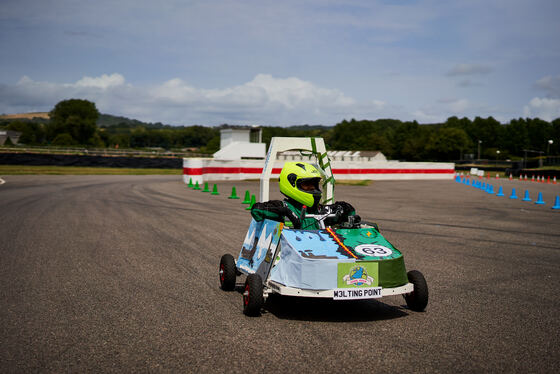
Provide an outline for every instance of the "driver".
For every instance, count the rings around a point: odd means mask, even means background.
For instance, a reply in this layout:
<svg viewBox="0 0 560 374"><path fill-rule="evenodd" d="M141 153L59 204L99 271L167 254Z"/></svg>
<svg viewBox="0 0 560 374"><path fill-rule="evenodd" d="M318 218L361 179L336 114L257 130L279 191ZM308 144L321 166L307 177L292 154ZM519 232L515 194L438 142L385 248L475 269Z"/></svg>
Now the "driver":
<svg viewBox="0 0 560 374"><path fill-rule="evenodd" d="M354 222L359 222L359 217L355 213L355 209L348 203L342 201L329 205L323 205L319 204L322 194L320 188L321 174L312 164L301 162L286 162L280 174L279 181L280 192L287 197L283 201L277 200L256 203L252 206L251 215L257 221L268 219L281 222L288 218L296 229L317 230L321 228L318 221L312 217L304 217L305 213L310 214L320 214L337 213L336 217L328 218L325 222L325 227L348 221L348 216L355 216Z"/></svg>

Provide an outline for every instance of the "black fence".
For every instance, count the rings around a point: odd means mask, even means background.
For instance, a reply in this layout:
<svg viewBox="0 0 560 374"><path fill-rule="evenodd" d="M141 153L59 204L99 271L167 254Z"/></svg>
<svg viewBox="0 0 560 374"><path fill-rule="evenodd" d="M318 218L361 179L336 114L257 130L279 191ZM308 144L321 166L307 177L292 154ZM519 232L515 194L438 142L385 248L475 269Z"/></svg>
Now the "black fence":
<svg viewBox="0 0 560 374"><path fill-rule="evenodd" d="M113 157L74 155L46 154L22 153L0 153L0 164L9 165L53 166L76 166L99 167L139 168L154 168L177 169L182 169L183 162L182 158L176 158L168 157L164 158L148 157Z"/></svg>

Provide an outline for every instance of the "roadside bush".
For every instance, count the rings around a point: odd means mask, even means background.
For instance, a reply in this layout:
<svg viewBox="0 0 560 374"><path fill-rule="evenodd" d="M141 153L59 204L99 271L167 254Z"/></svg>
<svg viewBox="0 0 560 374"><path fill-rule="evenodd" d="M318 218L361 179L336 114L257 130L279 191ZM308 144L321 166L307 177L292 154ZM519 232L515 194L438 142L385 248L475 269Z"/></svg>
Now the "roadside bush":
<svg viewBox="0 0 560 374"><path fill-rule="evenodd" d="M61 133L63 134L58 134L52 142L51 144L53 145L62 146L68 146L77 145L77 143L69 133Z"/></svg>

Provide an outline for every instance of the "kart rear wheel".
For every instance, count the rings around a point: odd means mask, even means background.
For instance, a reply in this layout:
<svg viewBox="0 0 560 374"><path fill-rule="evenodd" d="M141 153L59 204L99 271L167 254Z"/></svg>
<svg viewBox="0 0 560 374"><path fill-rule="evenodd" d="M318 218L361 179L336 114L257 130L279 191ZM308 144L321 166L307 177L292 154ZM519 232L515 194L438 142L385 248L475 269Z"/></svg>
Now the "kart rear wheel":
<svg viewBox="0 0 560 374"><path fill-rule="evenodd" d="M243 313L248 316L259 316L261 312L261 309L264 303L262 278L257 274L249 274L247 277L244 288L243 297Z"/></svg>
<svg viewBox="0 0 560 374"><path fill-rule="evenodd" d="M229 254L222 255L220 262L219 272L220 284L221 288L225 291L233 291L235 287L236 281L236 271L237 271L235 263L233 256Z"/></svg>
<svg viewBox="0 0 560 374"><path fill-rule="evenodd" d="M428 303L428 298L429 296L427 283L422 273L416 270L412 270L407 273L409 282L413 284L414 289L411 293L403 295L408 307L412 310L419 312L424 311Z"/></svg>

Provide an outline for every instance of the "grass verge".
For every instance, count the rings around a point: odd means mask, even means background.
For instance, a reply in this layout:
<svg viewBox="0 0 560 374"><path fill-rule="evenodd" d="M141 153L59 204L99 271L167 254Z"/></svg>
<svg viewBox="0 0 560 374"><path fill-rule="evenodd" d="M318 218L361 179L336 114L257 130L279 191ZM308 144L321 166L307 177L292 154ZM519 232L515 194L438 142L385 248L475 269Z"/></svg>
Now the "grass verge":
<svg viewBox="0 0 560 374"><path fill-rule="evenodd" d="M544 166L544 167L532 169L525 169L528 170L534 171L536 172L541 171L545 171L552 170L560 172L560 167L558 166Z"/></svg>
<svg viewBox="0 0 560 374"><path fill-rule="evenodd" d="M336 183L336 185L346 185L363 186L367 186L369 185L374 181L370 180L338 180L337 178Z"/></svg>
<svg viewBox="0 0 560 374"><path fill-rule="evenodd" d="M182 175L182 169L150 169L128 168L91 167L63 166L40 166L18 165L0 165L0 175Z"/></svg>

